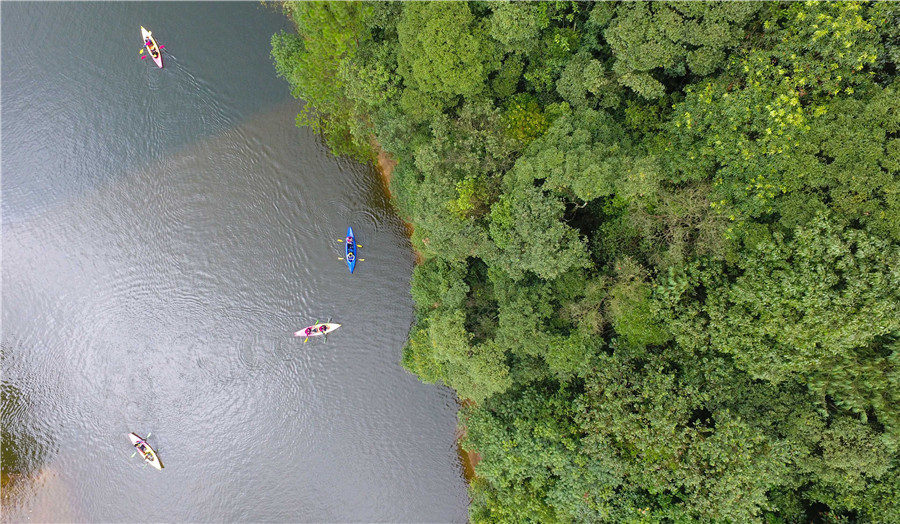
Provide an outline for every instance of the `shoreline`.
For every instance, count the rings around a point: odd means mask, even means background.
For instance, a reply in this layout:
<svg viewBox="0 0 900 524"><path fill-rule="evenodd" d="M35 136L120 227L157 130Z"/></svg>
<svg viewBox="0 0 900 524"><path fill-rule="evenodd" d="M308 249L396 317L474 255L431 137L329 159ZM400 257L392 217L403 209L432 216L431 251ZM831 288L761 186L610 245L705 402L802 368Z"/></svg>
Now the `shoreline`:
<svg viewBox="0 0 900 524"><path fill-rule="evenodd" d="M383 149L373 136L370 141L372 149L375 154L375 161L374 166L381 178L386 192L389 198L393 201L393 196L390 189L390 184L392 172L399 162ZM406 220L404 217L400 217L404 225L406 231L407 237L411 239L414 229L414 225ZM424 256L413 246L411 246L415 257L415 265L421 265L424 261Z"/></svg>
<svg viewBox="0 0 900 524"><path fill-rule="evenodd" d="M466 427L458 422L455 435L457 454L463 469L463 475L468 485L476 477L474 469L481 459L481 455L476 452L470 452L462 448L462 442L467 433ZM398 162L387 153L373 137L371 141L372 148L376 154L374 166L382 180L389 198L393 198L390 188L391 175ZM415 226L401 217L408 237L411 238ZM415 264L420 266L424 261L424 257L413 245L412 247L415 257ZM464 399L458 402L461 409L474 404L470 399Z"/></svg>
<svg viewBox="0 0 900 524"><path fill-rule="evenodd" d="M371 149L375 153L374 162L374 167L378 173L384 185L384 189L390 200L394 200L390 188L391 176L398 163L381 145L372 134L369 139ZM481 459L481 455L476 452L470 452L462 449L462 440L467 435L466 427L458 422L456 428L455 435L457 454L463 469L463 476L467 485L471 485L472 480L476 478L474 468ZM279 0L263 0L261 4L278 9L284 14L285 1ZM414 225L401 216L401 220L404 225L407 237L411 240L414 230ZM418 266L425 262L423 254L410 243L415 258L414 263ZM461 409L474 403L468 399L464 399L458 402ZM294 30L300 33L291 16L287 16L294 26Z"/></svg>
<svg viewBox="0 0 900 524"><path fill-rule="evenodd" d="M475 468L482 458L480 453L473 451L467 451L462 446L462 442L467 434L467 428L464 424L458 423L456 434L457 453L463 467L464 478L469 485L476 477ZM476 405L471 399L465 399L459 402L460 409Z"/></svg>

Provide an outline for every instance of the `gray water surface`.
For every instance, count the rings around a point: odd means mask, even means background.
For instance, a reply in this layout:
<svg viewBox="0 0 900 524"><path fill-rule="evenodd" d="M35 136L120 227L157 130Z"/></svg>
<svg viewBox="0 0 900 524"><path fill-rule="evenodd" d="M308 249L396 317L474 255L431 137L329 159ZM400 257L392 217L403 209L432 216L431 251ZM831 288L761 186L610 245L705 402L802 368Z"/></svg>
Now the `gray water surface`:
<svg viewBox="0 0 900 524"><path fill-rule="evenodd" d="M457 402L449 389L421 384L397 364L414 314L407 284L415 261L403 225L390 206L382 180L367 167L334 159L310 133L293 126L298 107L268 57L271 34L290 27L281 14L254 3L2 3L2 252L3 522L465 522L468 501L454 442ZM161 472L143 465L126 438L130 431L149 437L167 467ZM167 50L162 71L140 58L140 24L150 29ZM347 225L357 232L362 259L352 276L339 258ZM292 331L329 318L343 326L325 340L292 338ZM222 53L238 38L231 54Z"/></svg>

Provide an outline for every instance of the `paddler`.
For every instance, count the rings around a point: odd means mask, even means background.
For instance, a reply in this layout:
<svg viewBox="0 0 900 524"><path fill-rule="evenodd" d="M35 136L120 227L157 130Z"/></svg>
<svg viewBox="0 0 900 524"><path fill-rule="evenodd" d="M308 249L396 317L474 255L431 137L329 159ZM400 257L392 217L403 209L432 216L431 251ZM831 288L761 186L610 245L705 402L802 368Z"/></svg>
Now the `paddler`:
<svg viewBox="0 0 900 524"><path fill-rule="evenodd" d="M135 444L135 447L143 454L144 458L151 461L153 457L151 452L146 447L143 441L139 441L139 442Z"/></svg>

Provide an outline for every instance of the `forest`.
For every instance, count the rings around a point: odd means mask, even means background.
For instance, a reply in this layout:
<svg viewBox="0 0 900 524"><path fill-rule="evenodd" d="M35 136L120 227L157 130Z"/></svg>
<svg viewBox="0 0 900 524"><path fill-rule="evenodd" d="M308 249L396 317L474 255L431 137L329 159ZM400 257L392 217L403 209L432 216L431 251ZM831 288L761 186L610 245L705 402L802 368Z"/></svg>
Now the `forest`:
<svg viewBox="0 0 900 524"><path fill-rule="evenodd" d="M412 244L422 257L410 280L417 316L403 351L403 366L423 381L448 385L465 401L459 415L464 447L481 457L470 485L472 523L805 523L900 522L900 3L820 2L484 2L287 2L279 5L298 29L272 36L274 66L303 104L296 121L318 133L334 154L372 163L382 151L396 161L389 187L399 214L413 226Z"/></svg>

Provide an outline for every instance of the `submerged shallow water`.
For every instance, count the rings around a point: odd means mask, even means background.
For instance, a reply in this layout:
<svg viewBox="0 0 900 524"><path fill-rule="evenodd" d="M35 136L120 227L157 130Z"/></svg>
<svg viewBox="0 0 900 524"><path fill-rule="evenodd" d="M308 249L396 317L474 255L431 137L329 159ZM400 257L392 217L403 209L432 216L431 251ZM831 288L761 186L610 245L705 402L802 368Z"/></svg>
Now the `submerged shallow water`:
<svg viewBox="0 0 900 524"><path fill-rule="evenodd" d="M74 3L2 3L2 313L4 522L53 521L465 522L467 497L454 439L456 399L449 389L421 384L397 364L414 314L407 284L414 262L404 226L391 209L382 181L366 167L334 159L309 132L293 126L297 107L268 57L270 35L289 26L280 14L251 3ZM151 30L168 52L162 71L139 58L141 24ZM161 472L145 467L126 438L130 431L147 436L167 467ZM352 276L340 260L340 239L350 224L357 233L362 259ZM329 317L343 326L326 340L293 338L292 331ZM241 43L225 61L230 35L240 35Z"/></svg>

